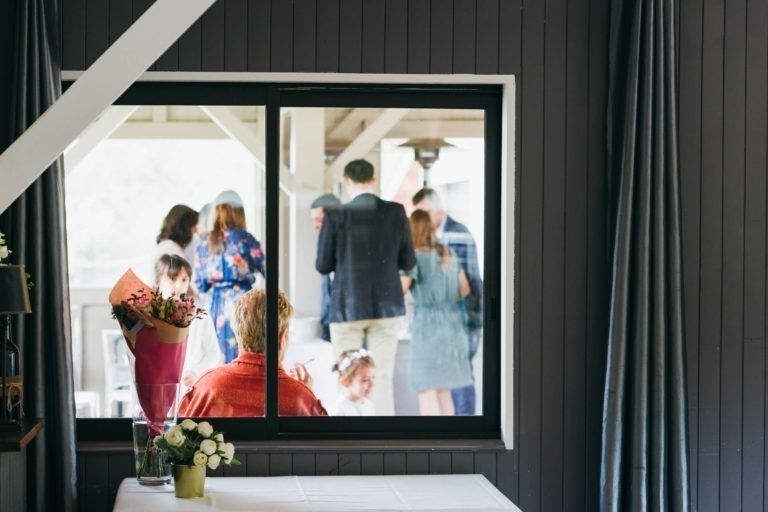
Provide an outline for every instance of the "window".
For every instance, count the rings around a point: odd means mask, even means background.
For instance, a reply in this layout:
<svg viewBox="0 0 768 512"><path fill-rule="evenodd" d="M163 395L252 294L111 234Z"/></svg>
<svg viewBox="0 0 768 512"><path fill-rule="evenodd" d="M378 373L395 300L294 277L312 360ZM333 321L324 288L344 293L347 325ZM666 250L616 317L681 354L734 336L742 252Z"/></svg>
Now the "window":
<svg viewBox="0 0 768 512"><path fill-rule="evenodd" d="M217 419L215 424L236 438L302 437L319 438L382 437L499 437L500 355L499 307L501 204L501 88L497 86L317 86L234 84L135 84L118 102L123 105L139 105L132 116L75 168L68 169L67 198L72 295L75 320L80 318L82 350L74 355L85 376L89 370L87 354L96 349L90 340L109 308L88 306L89 290L108 288L124 266L150 267L154 241L164 213L174 204L187 204L197 210L220 190L233 189L242 194L249 230L260 243L267 261L263 284L267 294L267 365L266 416ZM452 249L438 264L462 266L461 236L472 236L476 251L474 276L482 285L472 312L464 300L462 315L478 313L473 368L464 378L475 376L475 414L445 418L419 415L431 405L411 389L409 365L416 303L430 294L413 286L402 301L408 318L397 321L392 390L393 408L373 417L298 417L277 415L276 377L277 289L285 291L295 309L284 366L303 361L313 376L316 394L333 413L338 392L338 375L329 371L338 354L325 340L319 319L324 278L315 268L319 233L314 229L311 204L322 194L332 193L345 204L353 197L341 179L346 162L362 157L373 164L377 181L374 191L380 198L400 204L409 217L415 209L412 198L425 184L437 193L417 203L440 229L439 239ZM88 418L87 400L78 404L78 436L83 440L128 439L128 420L113 418L130 412L105 405L101 394L100 415L111 420ZM438 356L441 343L456 343L442 325L427 325L418 341ZM115 173L108 183L126 197L115 204L107 204L90 185L101 171ZM467 227L452 245L441 211ZM367 265L374 270L384 263L374 257ZM385 376L388 369L382 360L375 370ZM100 391L81 385L81 396ZM115 428L103 428L105 422L115 422ZM92 211L100 212L96 223Z"/></svg>

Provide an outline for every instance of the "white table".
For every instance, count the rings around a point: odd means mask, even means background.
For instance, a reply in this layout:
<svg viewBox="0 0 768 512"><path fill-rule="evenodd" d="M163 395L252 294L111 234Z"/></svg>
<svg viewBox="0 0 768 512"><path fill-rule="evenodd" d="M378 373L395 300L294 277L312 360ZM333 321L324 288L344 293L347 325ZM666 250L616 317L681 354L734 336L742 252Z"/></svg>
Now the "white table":
<svg viewBox="0 0 768 512"><path fill-rule="evenodd" d="M120 486L114 508L118 512L149 511L153 512L176 511L264 511L277 512L310 511L430 511L439 510L462 511L521 511L499 491L483 475L390 475L386 476L294 476L272 477L206 477L205 498L191 500L175 498L172 485L153 487L139 485L135 479L124 479Z"/></svg>

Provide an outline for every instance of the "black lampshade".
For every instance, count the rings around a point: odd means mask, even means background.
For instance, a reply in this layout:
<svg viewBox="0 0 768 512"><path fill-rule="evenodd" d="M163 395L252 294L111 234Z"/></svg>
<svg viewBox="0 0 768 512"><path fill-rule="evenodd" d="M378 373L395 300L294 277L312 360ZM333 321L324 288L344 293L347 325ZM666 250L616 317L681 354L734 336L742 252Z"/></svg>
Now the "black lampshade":
<svg viewBox="0 0 768 512"><path fill-rule="evenodd" d="M5 266L0 266L0 314L8 314L27 313L31 312L26 276L23 265L9 265Z"/></svg>

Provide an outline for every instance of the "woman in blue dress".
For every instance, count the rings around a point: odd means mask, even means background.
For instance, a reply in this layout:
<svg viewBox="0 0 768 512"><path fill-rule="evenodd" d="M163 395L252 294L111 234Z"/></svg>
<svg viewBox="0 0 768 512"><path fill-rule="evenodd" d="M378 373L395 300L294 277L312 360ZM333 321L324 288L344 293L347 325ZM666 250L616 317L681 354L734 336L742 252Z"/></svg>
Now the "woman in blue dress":
<svg viewBox="0 0 768 512"><path fill-rule="evenodd" d="M459 300L470 292L467 278L456 257L448 247L438 243L434 227L427 212L417 209L411 215L410 224L417 261L416 266L402 277L403 292L411 291L415 304L411 328L409 371L410 388L417 392L421 415L455 415L450 389L468 386L472 381L468 354L469 346L468 333Z"/></svg>
<svg viewBox="0 0 768 512"><path fill-rule="evenodd" d="M251 289L256 279L256 271L264 275L264 255L256 238L246 231L243 203L234 191L221 192L217 198L213 210L213 226L206 241L196 247L194 262L194 282L202 297L201 303L207 310L214 322L219 345L227 363L236 358L238 353L237 344L230 321L236 303L242 295Z"/></svg>

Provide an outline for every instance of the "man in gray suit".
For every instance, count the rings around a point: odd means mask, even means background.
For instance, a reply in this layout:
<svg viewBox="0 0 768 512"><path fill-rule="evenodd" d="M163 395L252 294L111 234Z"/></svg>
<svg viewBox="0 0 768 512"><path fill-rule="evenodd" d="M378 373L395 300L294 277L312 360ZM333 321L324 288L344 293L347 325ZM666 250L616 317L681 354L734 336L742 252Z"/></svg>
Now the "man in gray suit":
<svg viewBox="0 0 768 512"><path fill-rule="evenodd" d="M373 165L365 160L355 160L346 165L344 172L344 183L351 200L346 204L327 210L319 236L316 269L322 274L335 273L329 316L331 341L337 358L344 350L362 348L364 339L376 362L378 382L373 391L373 401L378 415L394 415L393 381L398 329L401 317L405 314L403 295L399 277L399 270L410 270L416 263L408 219L402 205L380 199L374 193L375 182Z"/></svg>

